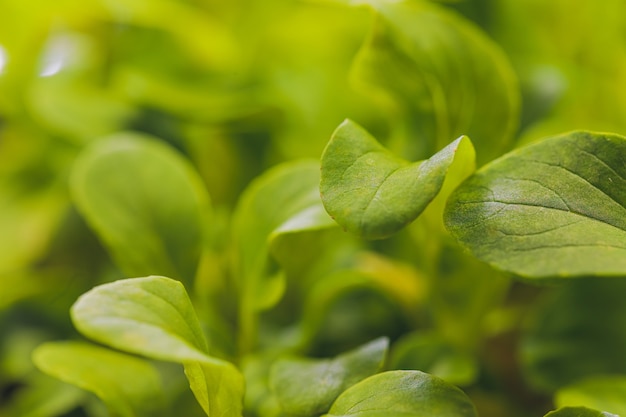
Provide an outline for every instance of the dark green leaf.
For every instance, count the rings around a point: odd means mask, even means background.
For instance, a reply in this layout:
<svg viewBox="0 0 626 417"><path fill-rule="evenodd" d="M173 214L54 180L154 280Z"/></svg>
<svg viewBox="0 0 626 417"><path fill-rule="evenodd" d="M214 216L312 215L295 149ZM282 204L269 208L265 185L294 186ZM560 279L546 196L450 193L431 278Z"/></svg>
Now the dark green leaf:
<svg viewBox="0 0 626 417"><path fill-rule="evenodd" d="M626 275L626 138L615 135L584 132L575 132L548 139L512 152L483 168L467 181L451 196L446 211L446 224L451 233L477 257L501 269L532 278L596 275Z"/></svg>
<svg viewBox="0 0 626 417"><path fill-rule="evenodd" d="M85 343L79 342L48 342L37 348L33 354L33 359L36 365L43 371L64 381L78 386L97 395L107 406L112 413L124 417L133 417L147 415L151 411L156 413L162 401L161 384L159 375L155 368L146 360Z"/></svg>
<svg viewBox="0 0 626 417"><path fill-rule="evenodd" d="M467 396L459 389L440 379L418 371L391 371L372 376L351 387L339 396L326 416L333 417L477 417L476 410Z"/></svg>
<svg viewBox="0 0 626 417"><path fill-rule="evenodd" d="M382 338L331 359L307 359L301 358L279 359L272 367L270 375L270 384L284 412L291 416L299 416L303 417L317 415L328 411L332 403L344 390L365 378L381 370L389 342L386 338Z"/></svg>
<svg viewBox="0 0 626 417"><path fill-rule="evenodd" d="M438 194L444 182L447 171L453 163L457 152L463 155L474 152L469 138L462 137L453 142L428 160L411 163L395 156L375 140L369 133L352 121L346 120L335 131L322 156L320 190L325 208L342 227L365 238L375 239L388 237L414 220Z"/></svg>
<svg viewBox="0 0 626 417"><path fill-rule="evenodd" d="M120 267L129 276L142 276L156 273L173 277L191 283L196 273L206 228L209 208L208 196L198 175L184 159L170 148L154 138L128 133L123 133L98 141L81 155L72 174L72 193L77 206L107 247Z"/></svg>

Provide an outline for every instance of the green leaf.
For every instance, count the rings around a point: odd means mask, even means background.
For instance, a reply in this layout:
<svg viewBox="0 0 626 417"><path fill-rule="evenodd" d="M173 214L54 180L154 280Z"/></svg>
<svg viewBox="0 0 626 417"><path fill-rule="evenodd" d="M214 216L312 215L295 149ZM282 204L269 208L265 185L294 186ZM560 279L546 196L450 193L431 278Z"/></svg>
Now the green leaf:
<svg viewBox="0 0 626 417"><path fill-rule="evenodd" d="M38 347L33 354L33 360L37 367L48 374L96 394L107 406L111 413L124 417L131 417L147 415L157 412L161 406L162 389L159 375L155 368L146 360L85 343L81 342L48 342Z"/></svg>
<svg viewBox="0 0 626 417"><path fill-rule="evenodd" d="M125 279L98 286L82 295L71 308L71 314L74 325L82 334L91 339L118 349L158 359L179 362L194 360L204 360L208 351L206 342L194 309L182 283L165 277L151 276L149 277Z"/></svg>
<svg viewBox="0 0 626 417"><path fill-rule="evenodd" d="M353 79L374 97L380 99L397 140L392 148L408 159L423 159L445 146L453 138L466 135L474 139L480 164L499 156L508 145L517 128L520 98L516 77L504 54L481 30L466 19L428 1L369 1L376 12L376 20L369 38L357 56L353 69Z"/></svg>
<svg viewBox="0 0 626 417"><path fill-rule="evenodd" d="M558 407L573 406L584 406L600 410L604 410L617 415L626 415L626 376L622 375L614 375L610 376L595 376L583 379L561 389L556 394L555 399L555 403Z"/></svg>
<svg viewBox="0 0 626 417"><path fill-rule="evenodd" d="M447 172L455 158L455 153L473 153L473 148L468 138L462 137L456 140L428 160L411 163L395 156L374 139L369 133L352 121L346 120L337 128L322 155L320 190L326 211L344 228L365 238L378 239L390 236L417 218L431 201L436 197L442 186Z"/></svg>
<svg viewBox="0 0 626 417"><path fill-rule="evenodd" d="M186 362L184 365L185 369L185 373L190 383L191 389L207 416L232 417L241 417L243 406L244 380L242 374L233 365L228 362L212 358L211 362Z"/></svg>
<svg viewBox="0 0 626 417"><path fill-rule="evenodd" d="M151 276L140 278L132 278L101 285L82 295L72 307L71 312L73 323L81 333L94 340L112 347L156 359L183 363L193 393L205 412L226 417L240 417L243 397L243 378L237 369L228 362L209 356L207 343L194 309L182 283L165 277Z"/></svg>
<svg viewBox="0 0 626 417"><path fill-rule="evenodd" d="M143 276L155 273L166 275L192 283L201 253L209 208L208 197L200 178L187 161L166 145L151 137L128 133L122 133L98 141L78 158L72 177L72 194L75 202L83 215L105 244L120 267L128 276Z"/></svg>
<svg viewBox="0 0 626 417"><path fill-rule="evenodd" d="M619 416L605 412L600 411L584 407L564 407L557 410L548 413L543 417L619 417Z"/></svg>
<svg viewBox="0 0 626 417"><path fill-rule="evenodd" d="M313 161L297 161L283 164L266 172L251 183L242 195L234 215L234 234L239 255L238 270L245 299L244 303L250 304L255 311L271 307L281 298L284 287L284 277L271 267L269 253L272 242L285 234L328 228L335 225L324 211L319 195L319 164Z"/></svg>
<svg viewBox="0 0 626 417"><path fill-rule="evenodd" d="M349 416L364 417L477 417L476 410L467 396L459 389L437 378L419 371L389 371L369 377L348 389L338 397L326 417L345 417Z"/></svg>
<svg viewBox="0 0 626 417"><path fill-rule="evenodd" d="M382 367L389 342L387 338L380 338L356 349L338 356L332 359L310 359L298 358L280 359L275 362L270 372L270 384L284 412L291 416L299 416L303 417L317 415L328 411L333 402L344 390L367 377L377 373Z"/></svg>
<svg viewBox="0 0 626 417"><path fill-rule="evenodd" d="M538 302L527 323L521 341L520 349L522 368L528 381L535 390L551 392L593 375L605 375L617 373L626 374L626 315L626 306L623 301L626 290L626 279L596 279L590 278L576 280L554 289Z"/></svg>
<svg viewBox="0 0 626 417"><path fill-rule="evenodd" d="M432 333L417 332L404 336L394 344L390 360L390 369L410 369L419 370L440 378L454 385L468 385L475 381L478 375L478 365L476 360L472 355L457 348L438 334Z"/></svg>
<svg viewBox="0 0 626 417"><path fill-rule="evenodd" d="M478 258L498 268L531 278L560 277L592 275L617 276L626 274L626 138L616 135L585 132L574 132L548 139L512 152L484 167L457 189L449 200L445 215L446 225L452 234Z"/></svg>

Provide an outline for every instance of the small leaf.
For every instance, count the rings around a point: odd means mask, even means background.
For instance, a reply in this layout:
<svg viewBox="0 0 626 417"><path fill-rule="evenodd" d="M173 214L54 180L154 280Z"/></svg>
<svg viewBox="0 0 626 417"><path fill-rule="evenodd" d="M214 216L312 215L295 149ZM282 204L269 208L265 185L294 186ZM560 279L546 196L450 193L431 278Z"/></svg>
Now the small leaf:
<svg viewBox="0 0 626 417"><path fill-rule="evenodd" d="M85 336L100 343L125 351L158 359L179 362L196 360L201 361L206 358L207 344L195 312L183 285L178 281L163 277L151 276L120 280L96 287L81 296L71 308L71 315L75 326Z"/></svg>
<svg viewBox="0 0 626 417"><path fill-rule="evenodd" d="M255 311L271 307L278 301L284 288L284 277L271 268L269 253L273 241L285 234L328 228L335 225L324 211L319 195L319 164L313 161L297 161L283 164L268 171L251 183L242 195L234 215L234 233L239 255L239 271L245 296L245 303L249 303Z"/></svg>
<svg viewBox="0 0 626 417"><path fill-rule="evenodd" d="M516 76L504 53L481 29L465 18L429 1L405 1L369 0L359 3L369 3L376 12L376 18L370 36L357 55L353 67L353 80L382 104L392 128L393 149L407 159L423 159L445 146L453 138L466 134L474 140L480 164L495 158L509 145L518 124L520 96Z"/></svg>
<svg viewBox="0 0 626 417"><path fill-rule="evenodd" d="M584 407L564 407L548 413L543 417L619 417L619 416L605 412L600 411Z"/></svg>
<svg viewBox="0 0 626 417"><path fill-rule="evenodd" d="M309 416L318 415L327 411L335 399L346 389L363 379L376 373L381 369L389 343L386 338L380 338L356 349L338 356L333 359L305 359L301 358L285 359L280 359L273 364L270 375L270 384L284 412L291 416Z"/></svg>
<svg viewBox="0 0 626 417"><path fill-rule="evenodd" d="M191 389L207 416L232 417L241 417L243 406L244 380L242 375L233 365L228 362L215 359L210 362L189 362L184 364L185 368L185 373L190 383Z"/></svg>
<svg viewBox="0 0 626 417"><path fill-rule="evenodd" d="M71 312L73 322L77 329L87 337L112 347L156 359L182 363L194 394L205 412L224 417L240 417L243 398L243 380L239 371L228 362L209 356L207 344L194 309L182 283L165 277L151 276L149 277L125 279L99 286L82 295L72 307Z"/></svg>
<svg viewBox="0 0 626 417"><path fill-rule="evenodd" d="M153 274L167 275L191 283L195 275L201 253L209 208L208 196L199 176L187 162L166 145L151 137L135 134L123 133L98 141L80 156L72 174L71 188L74 201L90 225L100 237L121 269L129 276L143 276Z"/></svg>
<svg viewBox="0 0 626 417"><path fill-rule="evenodd" d="M571 406L583 406L610 412L617 415L626 415L626 375L614 375L612 376L595 376L586 378L559 390L556 394L555 399L555 403L558 407Z"/></svg>
<svg viewBox="0 0 626 417"><path fill-rule="evenodd" d="M574 132L545 140L510 153L484 167L457 189L448 202L445 221L450 232L478 258L498 268L530 278L558 277L593 275L617 276L626 275L626 138L616 135L585 132Z"/></svg>
<svg viewBox="0 0 626 417"><path fill-rule="evenodd" d="M48 342L38 347L33 354L33 360L37 367L48 374L96 394L107 406L111 413L123 417L133 417L147 415L155 412L160 408L162 393L162 389L159 375L155 368L146 360L85 343L81 342Z"/></svg>
<svg viewBox="0 0 626 417"><path fill-rule="evenodd" d="M368 378L351 387L339 396L326 416L331 417L440 417L478 417L475 408L467 396L459 389L437 378L419 371L389 371Z"/></svg>
<svg viewBox="0 0 626 417"><path fill-rule="evenodd" d="M456 140L428 160L411 163L395 156L375 140L369 133L352 121L346 120L335 131L322 156L320 190L326 211L344 228L365 238L374 239L386 238L416 219L440 191L449 168L454 161L456 152L473 152L473 148L468 138L462 137Z"/></svg>

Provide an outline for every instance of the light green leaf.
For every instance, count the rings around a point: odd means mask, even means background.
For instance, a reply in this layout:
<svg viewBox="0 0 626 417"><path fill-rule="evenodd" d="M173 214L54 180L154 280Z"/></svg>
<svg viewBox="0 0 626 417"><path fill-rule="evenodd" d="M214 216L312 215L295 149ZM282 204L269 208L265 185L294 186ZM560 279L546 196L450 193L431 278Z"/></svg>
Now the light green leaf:
<svg viewBox="0 0 626 417"><path fill-rule="evenodd" d="M151 276L149 277L125 279L98 286L82 295L71 308L72 320L77 329L88 338L118 349L158 359L179 362L194 360L203 361L207 353L207 343L202 332L198 319L183 285L178 281L163 277Z"/></svg>
<svg viewBox="0 0 626 417"><path fill-rule="evenodd" d="M185 373L190 383L190 387L201 406L207 415L211 417L217 416L222 417L241 417L243 406L244 380L242 374L229 362L214 359L209 362L188 362L184 364L185 369Z"/></svg>
<svg viewBox="0 0 626 417"><path fill-rule="evenodd" d="M358 382L378 372L382 367L389 342L387 338L380 338L363 346L340 355L332 359L320 359L286 358L277 360L272 367L270 374L270 384L284 412L289 415L306 417L320 414L328 411L333 402L344 390Z"/></svg>
<svg viewBox="0 0 626 417"><path fill-rule="evenodd" d="M548 413L543 417L619 417L619 416L605 412L600 411L584 407L564 407Z"/></svg>
<svg viewBox="0 0 626 417"><path fill-rule="evenodd" d="M282 235L326 228L336 225L324 211L319 195L319 163L312 161L297 161L283 164L268 171L251 183L242 195L234 215L234 233L239 255L238 266L245 298L244 302L252 305L255 310L266 309L275 304L282 295L284 287L284 277L272 267L269 256L270 248L274 240L279 239Z"/></svg>
<svg viewBox="0 0 626 417"><path fill-rule="evenodd" d="M365 238L378 239L390 236L417 218L438 193L442 186L447 172L454 161L456 153L473 153L473 147L468 137L460 137L428 160L411 163L395 156L374 139L369 133L352 121L346 120L335 131L322 156L320 190L326 211L344 228Z"/></svg>
<svg viewBox="0 0 626 417"><path fill-rule="evenodd" d="M391 371L375 375L364 380L353 386L340 395L331 408L326 417L346 417L350 416L361 417L477 417L476 410L467 396L459 389L436 377L417 371Z"/></svg>
<svg viewBox="0 0 626 417"><path fill-rule="evenodd" d="M522 368L528 381L535 390L541 390L549 393L593 375L626 374L626 331L626 306L623 301L626 290L626 279L598 279L590 278L574 280L566 285L552 289L537 304L525 327L520 347Z"/></svg>
<svg viewBox="0 0 626 417"><path fill-rule="evenodd" d="M446 225L452 234L478 258L498 268L531 278L595 275L615 276L626 275L626 138L616 135L585 132L574 132L548 139L512 152L484 167L456 190L449 200L445 215Z"/></svg>
<svg viewBox="0 0 626 417"><path fill-rule="evenodd" d="M75 202L83 215L105 244L120 267L130 276L143 276L156 273L173 277L191 284L199 261L209 207L208 197L199 177L188 162L166 145L149 136L127 133L122 133L98 141L79 157L72 175L72 194Z"/></svg>
<svg viewBox="0 0 626 417"><path fill-rule="evenodd" d="M409 160L423 159L445 146L453 138L466 135L474 139L480 164L499 156L508 145L517 128L520 100L516 77L504 54L481 30L469 21L445 8L428 1L380 1L369 1L376 12L376 20L369 38L360 51L354 63L353 80L379 100L389 119L396 140L391 147Z"/></svg>
<svg viewBox="0 0 626 417"><path fill-rule="evenodd" d="M583 406L610 412L617 415L626 415L626 376L622 375L613 375L611 376L597 376L586 378L559 390L556 394L555 399L555 403L558 407L573 406Z"/></svg>
<svg viewBox="0 0 626 417"><path fill-rule="evenodd" d="M48 374L96 394L107 406L111 413L124 417L131 417L147 415L158 411L162 402L162 389L159 375L155 368L146 360L85 343L81 342L48 342L38 347L33 354L33 359L37 367Z"/></svg>
<svg viewBox="0 0 626 417"><path fill-rule="evenodd" d="M240 417L243 394L243 379L238 370L228 362L209 356L207 343L194 309L183 285L178 281L163 277L152 276L141 278L132 278L101 285L82 295L72 307L71 313L74 324L81 333L96 341L121 350L161 360L183 363L193 393L205 412L224 417Z"/></svg>

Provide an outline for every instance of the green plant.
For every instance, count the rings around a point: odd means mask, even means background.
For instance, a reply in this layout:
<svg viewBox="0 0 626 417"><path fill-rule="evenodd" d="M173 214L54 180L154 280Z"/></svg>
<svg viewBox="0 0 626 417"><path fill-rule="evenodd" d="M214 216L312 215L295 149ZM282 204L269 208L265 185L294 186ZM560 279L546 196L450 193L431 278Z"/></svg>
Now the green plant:
<svg viewBox="0 0 626 417"><path fill-rule="evenodd" d="M624 130L623 97L578 68L582 62L616 83L625 82L620 71L613 72L612 61L594 53L609 38L615 51L626 50L611 34L626 25L620 1L594 6L590 2L574 15L604 24L582 47L578 42L556 51L532 38L547 29L534 21L533 9L570 11L567 3L498 1L497 16L507 22L489 28L513 60L467 16L487 19L487 2L373 1L208 3L202 8L167 0L80 4L70 0L56 13L66 18L73 31L53 37L81 58L53 77L26 78L19 70L38 58L23 52L20 40L1 37L15 66L0 81L30 93L23 99L0 103L8 140L2 143L0 223L16 239L2 243L2 372L18 383L4 384L0 411L11 416L626 416L626 137L573 129ZM549 61L578 84L581 101L560 90ZM521 40L507 32L516 22L538 30ZM27 26L49 18L21 10ZM579 22L561 21L564 38ZM20 314L53 325L33 327ZM27 234L34 223L43 238ZM151 44L170 53L149 52Z"/></svg>

